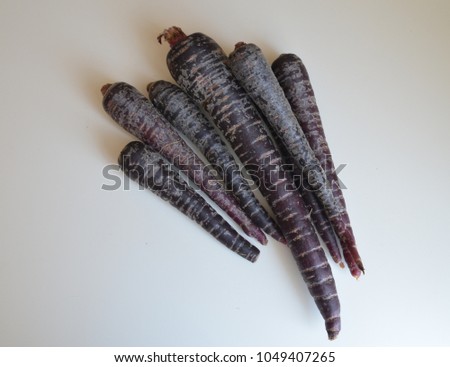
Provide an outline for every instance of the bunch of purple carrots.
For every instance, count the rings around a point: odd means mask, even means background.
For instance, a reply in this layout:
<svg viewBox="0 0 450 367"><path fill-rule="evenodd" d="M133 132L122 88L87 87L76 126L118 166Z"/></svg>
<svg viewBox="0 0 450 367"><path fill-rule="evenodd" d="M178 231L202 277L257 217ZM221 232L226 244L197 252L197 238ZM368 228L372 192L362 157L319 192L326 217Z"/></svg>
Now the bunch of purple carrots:
<svg viewBox="0 0 450 367"><path fill-rule="evenodd" d="M147 85L148 98L124 81L104 85L101 89L103 96L103 107L113 120L138 139L125 146L119 157L119 165L126 175L168 202L197 223L228 248L251 262L257 261L260 250L242 235L209 204L193 187L200 189L229 216L244 233L262 244L267 244L267 235L288 246L324 320L329 340L335 339L341 330L340 304L332 271L319 238L323 241L333 261L343 268L347 265L351 275L357 278L365 271L358 251L329 147L326 140L313 89L306 69L301 59L293 54L282 54L270 65L257 45L240 41L228 56L213 39L202 33L187 35L178 27L170 27L157 36L159 42L166 41L170 46L166 62L175 83L159 80ZM255 195L255 191L243 174L241 166L248 173L272 210L273 216L269 215ZM197 147L202 159L191 147ZM185 172L187 179L183 178L179 171Z"/></svg>

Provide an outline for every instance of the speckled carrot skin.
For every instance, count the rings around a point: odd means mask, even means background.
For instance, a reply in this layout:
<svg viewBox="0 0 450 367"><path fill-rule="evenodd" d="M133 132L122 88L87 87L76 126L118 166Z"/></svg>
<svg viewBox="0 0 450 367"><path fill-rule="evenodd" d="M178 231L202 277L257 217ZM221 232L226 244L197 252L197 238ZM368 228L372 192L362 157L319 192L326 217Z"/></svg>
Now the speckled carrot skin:
<svg viewBox="0 0 450 367"><path fill-rule="evenodd" d="M167 57L167 64L174 79L197 103L201 104L213 119L244 165L250 165L260 168L254 172L262 183L260 189L275 214L302 276L324 319L329 339L336 338L341 328L340 305L333 276L329 264L310 220L309 214L289 175L281 169L282 159L265 130L263 121L251 100L234 77L226 64L227 58L220 46L212 39L201 33L194 33L187 37L180 37L179 28L172 27L164 32L162 36L170 43L171 49Z"/></svg>
<svg viewBox="0 0 450 367"><path fill-rule="evenodd" d="M324 207L330 221L341 243L345 260L349 267L350 272L357 278L362 274L351 252L351 247L355 246L351 241L352 232L347 226L343 217L345 210L338 198L334 196L331 188L327 181L326 175L308 142L292 110L290 105L271 68L259 47L253 44L240 42L229 56L229 65L238 80L265 116L268 122L276 132L299 167L311 178L310 183L314 190L314 193Z"/></svg>
<svg viewBox="0 0 450 367"><path fill-rule="evenodd" d="M104 110L121 126L140 140L149 145L177 167L185 172L194 183L199 187L221 208L250 236L265 244L267 239L262 231L256 226L251 221L240 208L236 199L225 191L225 189L212 173L165 119L156 109L148 99L132 86L122 81L102 88Z"/></svg>
<svg viewBox="0 0 450 367"><path fill-rule="evenodd" d="M186 184L186 183L180 176L160 154L151 150L148 146L141 142L135 141L127 144L120 154L118 161L121 168L125 174L169 203L188 217L196 222L215 238L231 250L251 262L255 262L259 254L259 250L238 234L202 197Z"/></svg>
<svg viewBox="0 0 450 367"><path fill-rule="evenodd" d="M301 59L294 54L282 54L272 63L272 69L291 107L293 112L320 164L325 172L328 182L331 186L334 196L338 198L343 208L343 211L341 216L347 229L346 234L351 237L349 240L350 245L349 250L360 270L364 271L364 267L356 246L356 242L353 235L343 193L340 187L330 149L327 142L315 97L308 73Z"/></svg>
<svg viewBox="0 0 450 367"><path fill-rule="evenodd" d="M299 168L279 137L273 129L267 122L264 115L260 112L261 116L265 122L265 126L275 145L282 157L283 163L283 167L293 175L296 188L298 189L305 205L311 216L311 219L319 235L329 251L331 258L342 268L344 268L340 251L339 243L323 206L314 194L312 189L307 182L307 177L305 177L305 172Z"/></svg>
<svg viewBox="0 0 450 367"><path fill-rule="evenodd" d="M270 132L275 144L283 159L284 164L289 167L290 170L295 178L295 184L299 191L307 209L310 213L312 221L319 235L322 239L328 250L333 260L342 267L344 267L338 243L334 231L322 205L315 196L311 188L305 183L306 179L304 174L294 162L288 151L278 136L269 125L266 124L267 128Z"/></svg>
<svg viewBox="0 0 450 367"><path fill-rule="evenodd" d="M227 188L233 192L243 210L255 224L278 241L287 243L276 224L263 208L256 198L242 175L240 170L232 155L210 122L189 96L177 86L167 81L160 80L149 84L147 88L150 99L155 106L175 128L182 133L194 144L210 163L223 172L223 177Z"/></svg>

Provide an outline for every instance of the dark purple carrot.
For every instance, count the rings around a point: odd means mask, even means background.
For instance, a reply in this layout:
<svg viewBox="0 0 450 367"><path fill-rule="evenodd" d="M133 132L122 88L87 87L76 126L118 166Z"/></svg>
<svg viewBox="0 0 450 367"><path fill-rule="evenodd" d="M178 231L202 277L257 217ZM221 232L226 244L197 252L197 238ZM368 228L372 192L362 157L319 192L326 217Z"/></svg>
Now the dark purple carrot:
<svg viewBox="0 0 450 367"><path fill-rule="evenodd" d="M306 207L310 213L312 221L319 235L328 249L331 257L341 268L344 268L337 238L323 206L318 200L312 191L313 190L308 184L308 177L305 177L305 172L296 165L294 160L278 136L270 125L266 122L265 126L274 142L283 159L283 167L293 175L295 186L299 191ZM260 111L263 119L265 118Z"/></svg>
<svg viewBox="0 0 450 367"><path fill-rule="evenodd" d="M167 64L174 79L197 103L203 106L227 139L241 161L246 167L253 166L253 173L260 182L260 189L276 216L281 229L304 280L324 319L329 339L336 338L340 330L340 305L332 272L324 252L310 220L309 214L298 192L295 188L290 175L281 169L282 160L272 141L265 131L264 123L253 103L234 77L226 64L227 58L220 46L213 40L204 34L196 33L186 36L177 26L166 30L159 36L159 41L163 38L168 41L171 47L167 57Z"/></svg>
<svg viewBox="0 0 450 367"><path fill-rule="evenodd" d="M105 110L119 125L152 148L181 170L185 171L191 180L199 187L221 208L250 236L265 244L267 239L262 231L256 227L240 208L235 198L227 193L222 185L212 173L211 169L207 167L178 134L147 98L142 95L135 87L123 82L105 85L102 89L103 97L103 106Z"/></svg>
<svg viewBox="0 0 450 367"><path fill-rule="evenodd" d="M147 88L149 93L149 97L155 106L177 130L184 134L199 150L205 157L209 163L213 164L215 169L219 169L222 173L226 187L233 192L243 210L251 220L268 234L280 242L287 243L278 227L263 208L254 195L232 155L211 123L188 95L177 86L167 81L160 80L149 84Z"/></svg>
<svg viewBox="0 0 450 367"><path fill-rule="evenodd" d="M331 188L328 184L325 173L309 144L270 66L259 47L253 44L240 43L236 44L235 50L229 55L229 64L233 73L261 111L293 158L295 162L305 173L309 179L308 182L314 190L316 196L322 204L341 244L345 260L352 275L357 278L362 274L355 260L350 249L355 246L352 233L343 217L345 210L342 206L340 200L334 196Z"/></svg>
<svg viewBox="0 0 450 367"><path fill-rule="evenodd" d="M311 219L319 235L328 249L331 257L342 269L344 266L339 248L339 244L336 238L334 231L322 205L317 199L307 183L307 179L304 175L304 173L294 162L294 161L276 133L267 125L275 144L279 151L288 170L293 173L295 185L297 187L306 206L311 215Z"/></svg>
<svg viewBox="0 0 450 367"><path fill-rule="evenodd" d="M312 191L303 185L300 185L299 190L307 208L310 212L313 223L319 235L322 239L328 250L332 259L342 268L346 267L343 263L338 242L331 224L327 217L324 209L320 202L317 199Z"/></svg>
<svg viewBox="0 0 450 367"><path fill-rule="evenodd" d="M149 146L137 141L128 143L120 154L118 161L121 168L125 174L172 205L188 217L196 222L209 233L228 248L249 261L255 262L259 254L259 250L242 237L204 200L202 196L189 187L176 171L171 166L160 154L151 150Z"/></svg>
<svg viewBox="0 0 450 367"><path fill-rule="evenodd" d="M326 175L328 182L331 186L334 196L338 198L343 208L342 217L352 237L353 235L343 193L342 193L329 146L326 139L314 93L307 70L299 57L293 54L282 54L272 63L272 69L280 84L296 118L302 129L309 143ZM364 272L364 267L353 238L351 242L350 251L359 268Z"/></svg>

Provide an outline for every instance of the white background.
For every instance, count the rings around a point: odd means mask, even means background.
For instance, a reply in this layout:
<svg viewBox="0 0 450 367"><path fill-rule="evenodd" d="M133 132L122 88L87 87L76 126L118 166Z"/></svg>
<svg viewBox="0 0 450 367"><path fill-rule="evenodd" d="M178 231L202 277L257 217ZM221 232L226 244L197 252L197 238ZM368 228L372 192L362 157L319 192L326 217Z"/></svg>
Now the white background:
<svg viewBox="0 0 450 367"><path fill-rule="evenodd" d="M446 1L189 1L47 1L0 0L0 124L0 206L0 346L369 346L450 345L450 238L449 234L450 82L450 3ZM248 263L223 247L195 224L155 196L132 185L130 190L104 191L101 186L112 183L101 175L104 166L115 163L121 148L133 138L116 125L102 110L100 88L104 83L125 80L144 92L148 81L171 79L164 62L169 45L155 42L159 31L176 24L189 33L200 31L214 37L228 54L239 40L258 44L271 62L281 52L292 52L301 56L310 73L335 164L347 164L340 177L348 188L344 193L367 274L357 281L333 264L342 307L342 331L337 341L328 342L322 321L287 249L272 240L255 264Z"/></svg>

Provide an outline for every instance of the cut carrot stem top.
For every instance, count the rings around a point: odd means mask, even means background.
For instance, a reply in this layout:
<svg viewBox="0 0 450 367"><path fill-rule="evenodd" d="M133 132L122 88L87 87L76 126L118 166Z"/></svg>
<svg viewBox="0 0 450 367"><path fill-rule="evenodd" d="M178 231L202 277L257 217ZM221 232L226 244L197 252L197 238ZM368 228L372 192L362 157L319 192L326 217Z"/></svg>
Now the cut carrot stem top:
<svg viewBox="0 0 450 367"><path fill-rule="evenodd" d="M187 38L186 34L178 27L174 26L164 30L161 34L158 35L157 39L160 44L161 44L163 39L169 43L170 47L171 47L186 38Z"/></svg>

